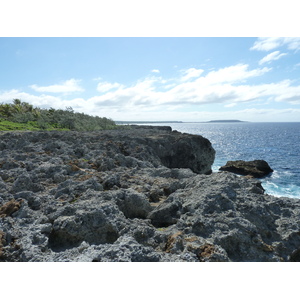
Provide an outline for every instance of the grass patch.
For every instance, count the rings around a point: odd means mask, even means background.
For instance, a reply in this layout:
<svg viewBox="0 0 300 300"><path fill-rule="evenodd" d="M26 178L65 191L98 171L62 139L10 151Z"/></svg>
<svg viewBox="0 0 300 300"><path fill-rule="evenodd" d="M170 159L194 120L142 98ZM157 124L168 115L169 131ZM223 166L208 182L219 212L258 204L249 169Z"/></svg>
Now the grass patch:
<svg viewBox="0 0 300 300"><path fill-rule="evenodd" d="M9 121L1 119L0 120L0 131L37 131L42 130L37 123L37 122L32 121L25 123L21 123ZM70 130L68 129L57 128L51 127L49 127L45 130Z"/></svg>
<svg viewBox="0 0 300 300"><path fill-rule="evenodd" d="M36 130L40 130L38 127L33 125L34 124L21 123L13 122L5 120L1 120L0 118L0 130L3 131L24 130L29 130L31 131Z"/></svg>

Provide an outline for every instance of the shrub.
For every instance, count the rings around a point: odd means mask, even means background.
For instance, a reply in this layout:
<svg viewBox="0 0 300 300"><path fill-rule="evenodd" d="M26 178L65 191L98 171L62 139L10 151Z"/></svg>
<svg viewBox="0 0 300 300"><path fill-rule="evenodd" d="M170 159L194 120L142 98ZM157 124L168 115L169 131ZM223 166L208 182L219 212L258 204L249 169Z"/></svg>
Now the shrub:
<svg viewBox="0 0 300 300"><path fill-rule="evenodd" d="M72 107L68 107L64 110L51 108L49 109L45 109L35 108L31 105L18 99L14 99L12 104L0 104L0 118L12 122L25 124L33 124L43 130L48 129L65 129L81 131L93 131L107 129L112 129L116 128L115 122L110 119L104 117L92 116L82 113L75 113Z"/></svg>

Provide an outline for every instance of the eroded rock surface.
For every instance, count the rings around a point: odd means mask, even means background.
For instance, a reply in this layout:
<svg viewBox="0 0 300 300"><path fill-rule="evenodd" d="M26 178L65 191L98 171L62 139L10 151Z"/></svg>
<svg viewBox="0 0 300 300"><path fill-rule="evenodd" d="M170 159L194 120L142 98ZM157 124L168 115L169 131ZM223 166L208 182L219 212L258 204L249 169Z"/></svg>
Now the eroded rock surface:
<svg viewBox="0 0 300 300"><path fill-rule="evenodd" d="M223 166L218 170L223 171L225 171L230 172L241 175L248 175L252 176L256 178L260 178L264 177L268 175L273 171L266 161L262 160L245 161L241 160L236 160L238 161L228 161L225 166Z"/></svg>
<svg viewBox="0 0 300 300"><path fill-rule="evenodd" d="M1 133L0 165L0 261L88 261L92 262L119 261L186 261L195 262L218 261L299 261L300 245L300 199L276 198L265 194L259 181L224 172L210 174L215 153L209 141L199 136L171 132L170 128L154 129L138 127L134 129L88 133L64 132Z"/></svg>

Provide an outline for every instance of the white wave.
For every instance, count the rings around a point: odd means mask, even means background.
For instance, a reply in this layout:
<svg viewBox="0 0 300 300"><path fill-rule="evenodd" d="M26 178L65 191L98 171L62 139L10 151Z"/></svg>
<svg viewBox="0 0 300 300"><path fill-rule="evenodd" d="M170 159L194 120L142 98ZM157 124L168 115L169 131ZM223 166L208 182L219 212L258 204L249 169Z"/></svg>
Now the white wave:
<svg viewBox="0 0 300 300"><path fill-rule="evenodd" d="M278 185L273 182L263 182L262 185L265 190L265 193L271 195L278 197L298 198L300 198L300 187L292 184L286 185L287 186Z"/></svg>

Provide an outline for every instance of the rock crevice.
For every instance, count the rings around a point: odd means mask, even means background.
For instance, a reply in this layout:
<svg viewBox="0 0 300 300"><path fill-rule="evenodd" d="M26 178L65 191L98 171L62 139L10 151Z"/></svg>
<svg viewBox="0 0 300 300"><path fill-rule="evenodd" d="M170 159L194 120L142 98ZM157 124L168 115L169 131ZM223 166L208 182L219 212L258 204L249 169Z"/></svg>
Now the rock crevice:
<svg viewBox="0 0 300 300"><path fill-rule="evenodd" d="M118 130L88 133L68 132L46 132L0 133L0 261L162 261L186 261L195 262L218 261L299 261L300 241L300 204L299 199L277 198L265 194L260 182L253 178L241 177L227 172L211 173L215 152L208 140L200 136L178 133L169 128L133 127L129 130Z"/></svg>

